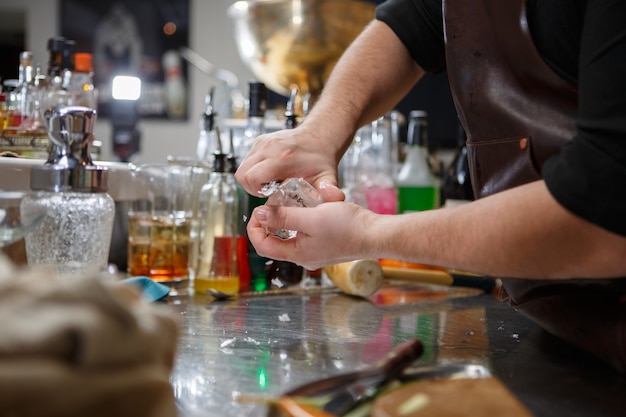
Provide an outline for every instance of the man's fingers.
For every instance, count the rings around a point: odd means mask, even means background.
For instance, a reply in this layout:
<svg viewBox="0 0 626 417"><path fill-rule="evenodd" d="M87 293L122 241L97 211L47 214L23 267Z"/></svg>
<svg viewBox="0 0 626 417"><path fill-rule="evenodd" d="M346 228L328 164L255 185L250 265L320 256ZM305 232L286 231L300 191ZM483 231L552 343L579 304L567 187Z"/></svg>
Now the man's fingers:
<svg viewBox="0 0 626 417"><path fill-rule="evenodd" d="M337 181L325 177L312 184L315 188L317 188L325 202L345 201L345 195L341 189L337 185Z"/></svg>
<svg viewBox="0 0 626 417"><path fill-rule="evenodd" d="M248 236L257 251L258 254L276 260L288 260L288 254L292 252L291 248L292 244L290 241L281 240L269 231L274 231L279 230L284 227L279 225L281 224L280 216L276 212L281 208L278 206L258 206L253 212L249 223L247 227Z"/></svg>

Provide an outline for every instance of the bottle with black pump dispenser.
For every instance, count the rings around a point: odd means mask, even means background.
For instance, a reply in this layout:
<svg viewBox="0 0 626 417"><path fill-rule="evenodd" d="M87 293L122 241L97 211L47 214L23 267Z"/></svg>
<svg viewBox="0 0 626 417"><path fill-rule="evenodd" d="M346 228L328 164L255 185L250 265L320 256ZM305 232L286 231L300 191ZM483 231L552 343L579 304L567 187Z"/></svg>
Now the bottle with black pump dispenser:
<svg viewBox="0 0 626 417"><path fill-rule="evenodd" d="M190 266L192 270L194 293L204 294L210 289L218 290L227 294L236 294L240 287L236 255L238 227L237 218L239 201L236 182L227 164L227 156L222 150L218 128L216 128L218 143L218 149L214 156L214 165L208 181L201 189L198 198L198 214L199 220L197 242L194 249L199 253L191 255L196 264Z"/></svg>

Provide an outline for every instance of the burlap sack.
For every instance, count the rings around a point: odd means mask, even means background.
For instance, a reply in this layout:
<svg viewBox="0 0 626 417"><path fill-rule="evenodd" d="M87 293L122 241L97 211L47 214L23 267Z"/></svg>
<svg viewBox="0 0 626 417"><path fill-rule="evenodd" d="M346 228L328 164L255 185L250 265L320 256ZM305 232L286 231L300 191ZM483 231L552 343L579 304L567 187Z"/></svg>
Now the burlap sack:
<svg viewBox="0 0 626 417"><path fill-rule="evenodd" d="M175 318L155 304L145 302L133 288L121 285L95 273L82 276L55 276L32 269L16 268L0 253L0 399L1 414L25 417L51 416L139 416L164 417L176 415L173 393L169 381L174 359L178 328Z"/></svg>

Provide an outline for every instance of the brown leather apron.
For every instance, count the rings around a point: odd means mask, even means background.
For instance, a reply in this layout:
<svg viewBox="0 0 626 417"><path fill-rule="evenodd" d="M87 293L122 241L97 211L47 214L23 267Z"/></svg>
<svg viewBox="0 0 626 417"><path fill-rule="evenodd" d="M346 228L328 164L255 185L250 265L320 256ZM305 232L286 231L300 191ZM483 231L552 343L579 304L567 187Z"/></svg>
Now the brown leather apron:
<svg viewBox="0 0 626 417"><path fill-rule="evenodd" d="M447 69L452 93L457 111L468 136L468 154L474 192L478 199L515 186L541 179L541 167L546 160L572 139L576 131L575 121L578 104L577 88L560 77L542 60L533 43L528 28L524 0L443 0ZM502 281L511 304L550 332L598 356L621 372L626 372L626 279L533 280L508 277Z"/></svg>

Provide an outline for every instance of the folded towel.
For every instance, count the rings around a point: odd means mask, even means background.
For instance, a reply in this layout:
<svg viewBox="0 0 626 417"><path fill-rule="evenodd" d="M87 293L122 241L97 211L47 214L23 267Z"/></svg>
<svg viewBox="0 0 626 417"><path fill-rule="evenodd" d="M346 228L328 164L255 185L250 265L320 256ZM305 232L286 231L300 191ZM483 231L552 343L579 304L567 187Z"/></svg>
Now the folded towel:
<svg viewBox="0 0 626 417"><path fill-rule="evenodd" d="M3 322L0 331L0 414L39 417L65 416L134 416L167 417L176 415L173 392L168 380L173 366L178 330L175 317L159 305L147 302L132 285L122 285L94 274L79 276L56 276L29 268L16 268L0 253L0 316Z"/></svg>
<svg viewBox="0 0 626 417"><path fill-rule="evenodd" d="M144 299L148 301L159 301L168 296L170 289L168 286L157 282L147 277L139 276L125 279L119 282L123 285L130 285L138 289L141 293Z"/></svg>

